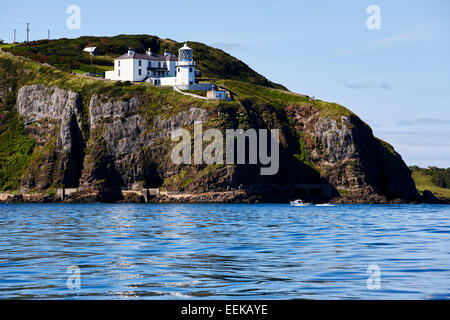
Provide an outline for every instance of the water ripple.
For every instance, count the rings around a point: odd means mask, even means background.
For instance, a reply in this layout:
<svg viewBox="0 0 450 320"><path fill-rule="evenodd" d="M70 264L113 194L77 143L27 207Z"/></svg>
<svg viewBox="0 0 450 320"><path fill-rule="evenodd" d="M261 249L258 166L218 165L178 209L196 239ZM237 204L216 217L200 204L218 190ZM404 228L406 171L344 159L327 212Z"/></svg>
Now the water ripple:
<svg viewBox="0 0 450 320"><path fill-rule="evenodd" d="M0 205L0 298L48 299L143 299L295 299L299 298L314 299L449 299L450 285L450 206L436 205L341 205L333 207L297 207L267 204L194 205L74 204L32 204L26 205ZM368 265L378 265L381 273L381 288L373 291L367 287ZM81 274L81 288L67 289L68 266L79 266Z"/></svg>

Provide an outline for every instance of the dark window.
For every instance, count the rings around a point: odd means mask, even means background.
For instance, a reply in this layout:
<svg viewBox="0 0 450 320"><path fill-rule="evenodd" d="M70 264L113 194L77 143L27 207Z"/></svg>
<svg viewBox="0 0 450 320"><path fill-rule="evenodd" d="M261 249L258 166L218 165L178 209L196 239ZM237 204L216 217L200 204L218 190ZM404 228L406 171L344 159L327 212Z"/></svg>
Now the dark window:
<svg viewBox="0 0 450 320"><path fill-rule="evenodd" d="M138 71L139 76L141 76L142 72L140 68Z"/></svg>
<svg viewBox="0 0 450 320"><path fill-rule="evenodd" d="M178 68L178 72L180 72L180 68Z"/></svg>
<svg viewBox="0 0 450 320"><path fill-rule="evenodd" d="M142 66L142 62L143 61L139 60L138 65L141 66Z"/></svg>
<svg viewBox="0 0 450 320"><path fill-rule="evenodd" d="M120 70L118 70L118 77L120 77Z"/></svg>
<svg viewBox="0 0 450 320"><path fill-rule="evenodd" d="M189 68L189 72L193 73L191 72L193 72L192 68Z"/></svg>
<svg viewBox="0 0 450 320"><path fill-rule="evenodd" d="M120 61L118 61L118 67L120 67Z"/></svg>

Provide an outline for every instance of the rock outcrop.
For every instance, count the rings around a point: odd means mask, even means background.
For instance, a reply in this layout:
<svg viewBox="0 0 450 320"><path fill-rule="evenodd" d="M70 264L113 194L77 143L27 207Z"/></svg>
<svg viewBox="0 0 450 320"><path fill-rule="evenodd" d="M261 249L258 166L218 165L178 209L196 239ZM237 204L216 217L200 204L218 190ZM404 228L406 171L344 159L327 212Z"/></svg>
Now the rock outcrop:
<svg viewBox="0 0 450 320"><path fill-rule="evenodd" d="M36 158L34 166L30 166L22 181L22 190L37 189L45 189L56 183L70 187L78 185L79 174L84 156L84 144L81 129L81 103L79 94L53 86L48 88L43 85L22 86L18 91L17 100L17 109L20 115L24 120L24 124L28 132L37 142L41 148L49 147L54 151Z"/></svg>
<svg viewBox="0 0 450 320"><path fill-rule="evenodd" d="M305 135L307 148L310 152L311 161L321 169L322 176L340 191L340 195L354 202L361 198L365 202L385 202L390 199L400 198L412 201L417 198L416 188L409 169L398 154L390 145L374 137L371 128L354 115L322 118L319 110L312 107L289 107L288 112L298 130ZM384 201L379 196L385 196Z"/></svg>

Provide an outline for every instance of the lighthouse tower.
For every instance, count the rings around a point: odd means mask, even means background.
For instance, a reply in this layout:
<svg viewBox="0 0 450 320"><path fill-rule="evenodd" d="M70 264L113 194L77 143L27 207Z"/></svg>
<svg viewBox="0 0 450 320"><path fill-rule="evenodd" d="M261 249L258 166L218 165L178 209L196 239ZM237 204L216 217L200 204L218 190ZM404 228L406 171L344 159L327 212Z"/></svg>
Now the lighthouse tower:
<svg viewBox="0 0 450 320"><path fill-rule="evenodd" d="M185 43L183 47L179 49L178 60L176 64L177 71L176 76L176 85L184 89L190 89L194 86L195 82L195 61L193 61L193 52L191 48Z"/></svg>

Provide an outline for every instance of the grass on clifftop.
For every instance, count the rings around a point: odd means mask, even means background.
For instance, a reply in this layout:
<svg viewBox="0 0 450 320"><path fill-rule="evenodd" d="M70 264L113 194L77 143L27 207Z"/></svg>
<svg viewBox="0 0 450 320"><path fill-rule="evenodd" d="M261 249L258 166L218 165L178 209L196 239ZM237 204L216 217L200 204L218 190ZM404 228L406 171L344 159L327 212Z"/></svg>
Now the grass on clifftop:
<svg viewBox="0 0 450 320"><path fill-rule="evenodd" d="M432 180L432 176L424 174L423 172L417 171L413 171L412 176L415 182L417 190L422 193L424 190L428 190L432 192L436 197L445 199L450 200L450 189L438 187L430 180Z"/></svg>
<svg viewBox="0 0 450 320"><path fill-rule="evenodd" d="M73 39L40 40L15 45L14 52L8 45L4 45L4 49L18 55L26 57L42 63L47 63L65 71L78 70L87 70L91 62L91 56L82 50L88 46L97 48L99 55L92 58L95 69L110 70L113 66L113 59L127 52L128 48L132 48L138 53L143 53L150 48L152 52L161 54L167 49L173 54L178 54L178 49L182 47L183 43L150 35L119 35L112 37L101 37L85 36ZM193 51L197 67L202 73L202 77L225 79L238 79L256 84L274 88L287 89L281 85L271 82L263 76L250 68L247 64L219 49L197 42L187 42Z"/></svg>
<svg viewBox="0 0 450 320"><path fill-rule="evenodd" d="M320 112L323 117L339 118L341 116L346 116L348 117L354 115L350 110L338 104L312 99L308 96L274 88L265 87L241 81L231 80L217 80L213 82L218 86L223 87L232 92L235 97L240 100L249 99L257 99L262 102L269 103L275 106L300 105L310 105L316 107Z"/></svg>
<svg viewBox="0 0 450 320"><path fill-rule="evenodd" d="M43 65L30 60L4 53L0 53L0 71L5 72L17 72L18 87L26 85L43 84L48 87L53 85L58 87L82 94L85 97L89 97L94 94L103 95L114 98L127 99L140 96L148 96L152 102L160 105L185 106L194 105L208 109L208 106L214 106L218 104L218 101L208 100L202 100L180 94L172 90L166 88L158 87L145 83L138 83L110 81L72 74L52 67Z"/></svg>

